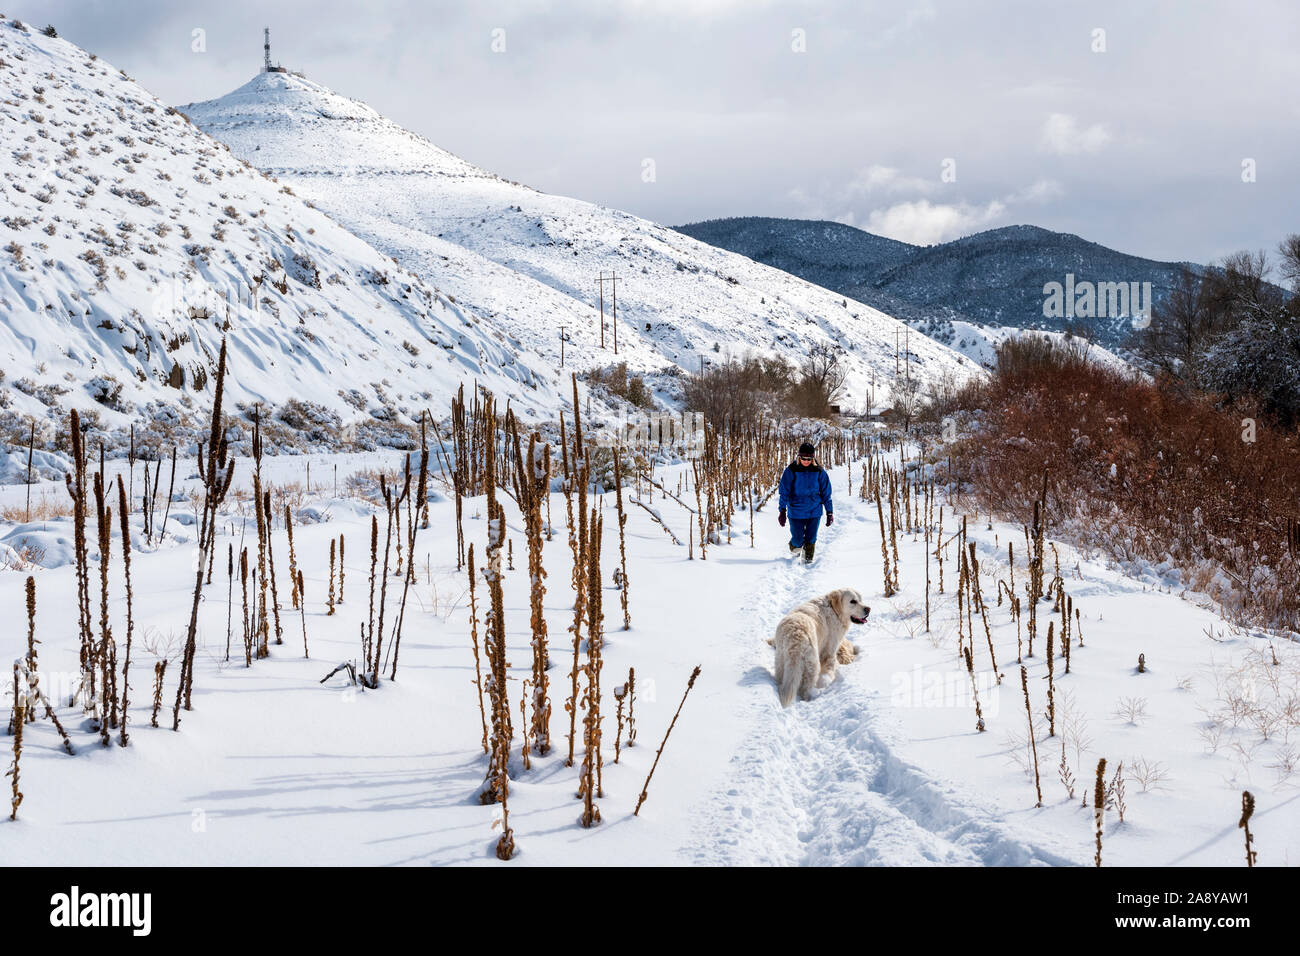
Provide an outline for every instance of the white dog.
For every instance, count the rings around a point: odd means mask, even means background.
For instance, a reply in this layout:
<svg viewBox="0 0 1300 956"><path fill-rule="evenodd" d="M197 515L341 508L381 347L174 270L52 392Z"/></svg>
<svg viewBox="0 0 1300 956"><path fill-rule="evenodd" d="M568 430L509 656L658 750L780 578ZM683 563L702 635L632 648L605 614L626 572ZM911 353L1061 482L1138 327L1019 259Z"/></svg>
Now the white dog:
<svg viewBox="0 0 1300 956"><path fill-rule="evenodd" d="M775 675L782 707L788 707L798 698L809 699L814 686L826 686L833 680L837 663L850 663L859 651L858 647L847 640L846 636L850 623L865 624L870 611L856 590L846 588L836 590L806 602L785 616L778 625L774 637L767 642L775 647Z"/></svg>

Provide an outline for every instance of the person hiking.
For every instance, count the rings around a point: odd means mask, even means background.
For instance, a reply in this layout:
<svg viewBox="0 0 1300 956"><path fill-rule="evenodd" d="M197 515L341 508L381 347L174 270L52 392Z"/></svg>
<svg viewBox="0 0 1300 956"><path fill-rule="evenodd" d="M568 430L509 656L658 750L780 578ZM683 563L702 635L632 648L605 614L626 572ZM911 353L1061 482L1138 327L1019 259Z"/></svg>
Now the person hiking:
<svg viewBox="0 0 1300 956"><path fill-rule="evenodd" d="M832 485L828 475L815 460L816 449L812 443L805 442L800 445L797 457L784 471L779 486L779 507L778 522L782 527L786 526L788 516L791 532L789 547L792 554L803 548L805 563L813 560L818 530L824 508L828 527L833 523Z"/></svg>

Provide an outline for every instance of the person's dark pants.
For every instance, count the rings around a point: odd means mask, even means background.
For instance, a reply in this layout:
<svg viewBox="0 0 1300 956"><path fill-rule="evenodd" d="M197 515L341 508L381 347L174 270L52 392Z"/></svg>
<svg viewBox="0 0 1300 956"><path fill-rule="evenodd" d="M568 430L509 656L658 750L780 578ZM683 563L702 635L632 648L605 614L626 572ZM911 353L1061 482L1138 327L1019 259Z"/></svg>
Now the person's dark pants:
<svg viewBox="0 0 1300 956"><path fill-rule="evenodd" d="M789 522L791 533L790 545L793 550L816 542L817 535L822 516L820 513L815 516L808 518L798 518L791 516Z"/></svg>

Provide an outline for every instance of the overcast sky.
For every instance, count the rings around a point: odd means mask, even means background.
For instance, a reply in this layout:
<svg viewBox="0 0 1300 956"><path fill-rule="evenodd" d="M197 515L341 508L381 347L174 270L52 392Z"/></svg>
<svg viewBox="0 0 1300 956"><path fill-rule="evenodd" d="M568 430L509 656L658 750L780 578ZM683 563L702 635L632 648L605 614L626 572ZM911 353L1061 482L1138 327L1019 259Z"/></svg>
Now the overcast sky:
<svg viewBox="0 0 1300 956"><path fill-rule="evenodd" d="M741 214L834 219L909 242L931 243L1006 224L1034 223L1156 259L1207 261L1239 248L1273 248L1285 233L1300 231L1300 5L1290 0L1090 3L826 0L593 0L433 2L429 0L22 0L3 4L6 14L57 27L62 35L123 69L166 102L177 104L217 97L246 82L261 66L262 26L272 28L273 58L340 93L365 101L388 117L484 168L544 190L591 200L670 224ZM1243 161L1253 161L1255 182L1243 182ZM194 30L203 30L204 52L194 52ZM645 182L646 159L653 160L654 180Z"/></svg>

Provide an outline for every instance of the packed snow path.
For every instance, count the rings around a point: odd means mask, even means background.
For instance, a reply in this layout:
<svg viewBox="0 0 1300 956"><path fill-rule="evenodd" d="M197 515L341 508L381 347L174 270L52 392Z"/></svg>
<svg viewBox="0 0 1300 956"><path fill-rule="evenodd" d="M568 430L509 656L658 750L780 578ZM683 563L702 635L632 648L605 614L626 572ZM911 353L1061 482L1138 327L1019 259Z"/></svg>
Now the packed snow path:
<svg viewBox="0 0 1300 956"><path fill-rule="evenodd" d="M690 858L701 864L922 865L1018 865L1067 862L1060 857L1011 839L987 813L962 807L952 791L895 756L876 730L880 710L889 706L888 698L868 688L862 674L871 664L871 632L894 612L871 585L880 580L879 524L857 496L846 495L841 480L833 526L820 530L817 560L805 567L801 559L781 560L787 548L785 535L763 537L763 548L775 562L745 606L755 613L737 635L747 734L740 750L731 758L726 788L711 803ZM863 650L855 662L838 668L836 681L812 700L781 709L775 693L772 649L765 643L782 617L805 599L843 587L857 588L874 608L867 624L850 628L849 637ZM874 579L851 571L875 547Z"/></svg>

